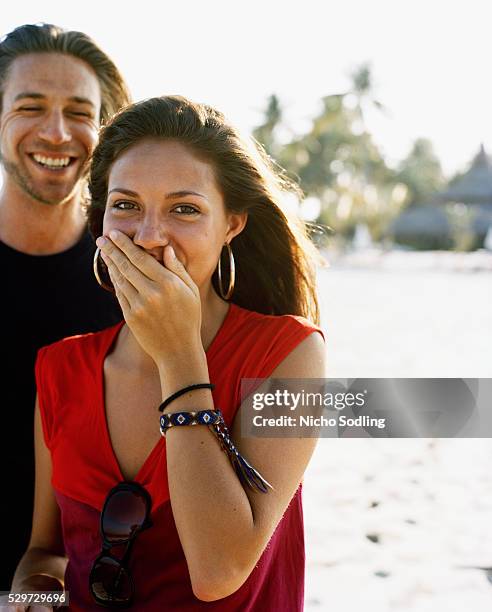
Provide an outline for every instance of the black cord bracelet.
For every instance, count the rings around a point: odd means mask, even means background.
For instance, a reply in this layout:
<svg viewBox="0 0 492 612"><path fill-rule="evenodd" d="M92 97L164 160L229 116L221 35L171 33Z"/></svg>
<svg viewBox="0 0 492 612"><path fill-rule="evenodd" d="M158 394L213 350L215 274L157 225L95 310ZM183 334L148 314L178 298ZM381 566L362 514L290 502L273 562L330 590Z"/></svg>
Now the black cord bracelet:
<svg viewBox="0 0 492 612"><path fill-rule="evenodd" d="M215 389L215 385L208 383L200 383L196 384L190 385L180 390L173 394L161 403L158 409L161 412L174 400L190 391L198 389L208 389L213 390Z"/></svg>

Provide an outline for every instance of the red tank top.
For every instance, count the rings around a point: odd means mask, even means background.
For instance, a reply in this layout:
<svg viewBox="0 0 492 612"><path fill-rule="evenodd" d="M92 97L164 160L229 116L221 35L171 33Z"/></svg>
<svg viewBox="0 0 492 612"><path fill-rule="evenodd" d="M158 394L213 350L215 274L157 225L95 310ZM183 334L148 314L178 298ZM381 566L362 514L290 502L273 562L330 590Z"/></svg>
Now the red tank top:
<svg viewBox="0 0 492 612"><path fill-rule="evenodd" d="M68 338L39 350L35 371L44 438L53 460L52 485L59 505L66 554L69 560L65 577L65 587L70 593L70 610L102 610L94 602L89 592L88 579L92 563L101 550L100 513L108 491L123 479L111 445L105 415L103 383L103 362L124 323L120 323L101 332ZM304 546L301 483L256 566L246 581L235 593L214 602L203 602L194 596L185 559L172 514L168 488L165 439L161 437L134 479L148 490L152 498L152 528L139 534L132 551L130 566L136 587L134 609L145 612L212 610L217 611L249 611L278 610L294 612L303 610L304 576ZM219 406L229 428L239 407L241 378L267 378L295 347L312 332L321 330L303 318L291 315L273 316L256 313L231 304L226 318L206 353L211 383L216 384L213 393L214 405Z"/></svg>

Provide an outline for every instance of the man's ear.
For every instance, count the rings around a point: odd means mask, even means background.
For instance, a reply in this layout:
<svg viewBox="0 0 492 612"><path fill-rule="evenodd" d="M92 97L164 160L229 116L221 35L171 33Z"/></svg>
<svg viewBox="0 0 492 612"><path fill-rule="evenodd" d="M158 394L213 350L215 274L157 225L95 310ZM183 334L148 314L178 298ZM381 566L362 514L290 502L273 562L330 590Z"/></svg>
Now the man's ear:
<svg viewBox="0 0 492 612"><path fill-rule="evenodd" d="M236 236L241 233L246 225L248 217L247 211L242 213L230 213L228 217L228 229L226 235L226 241L229 242Z"/></svg>

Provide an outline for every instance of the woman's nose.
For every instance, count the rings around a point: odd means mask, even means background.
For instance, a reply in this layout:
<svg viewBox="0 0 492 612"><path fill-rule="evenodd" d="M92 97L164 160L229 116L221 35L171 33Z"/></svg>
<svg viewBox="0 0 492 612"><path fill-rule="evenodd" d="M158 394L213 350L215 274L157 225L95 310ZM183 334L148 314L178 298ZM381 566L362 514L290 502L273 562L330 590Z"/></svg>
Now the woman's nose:
<svg viewBox="0 0 492 612"><path fill-rule="evenodd" d="M148 250L158 247L162 247L168 244L169 240L167 234L163 225L154 221L152 222L144 222L137 227L133 238L135 244L147 250Z"/></svg>

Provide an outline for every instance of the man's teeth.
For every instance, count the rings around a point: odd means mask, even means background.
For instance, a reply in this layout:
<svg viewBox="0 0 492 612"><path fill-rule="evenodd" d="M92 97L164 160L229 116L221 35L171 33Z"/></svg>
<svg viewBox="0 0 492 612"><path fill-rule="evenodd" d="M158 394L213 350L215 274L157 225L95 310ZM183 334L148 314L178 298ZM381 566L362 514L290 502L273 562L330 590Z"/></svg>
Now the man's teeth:
<svg viewBox="0 0 492 612"><path fill-rule="evenodd" d="M50 167L66 167L70 162L70 157L56 158L52 158L37 154L34 154L33 157L35 161L42 165Z"/></svg>

